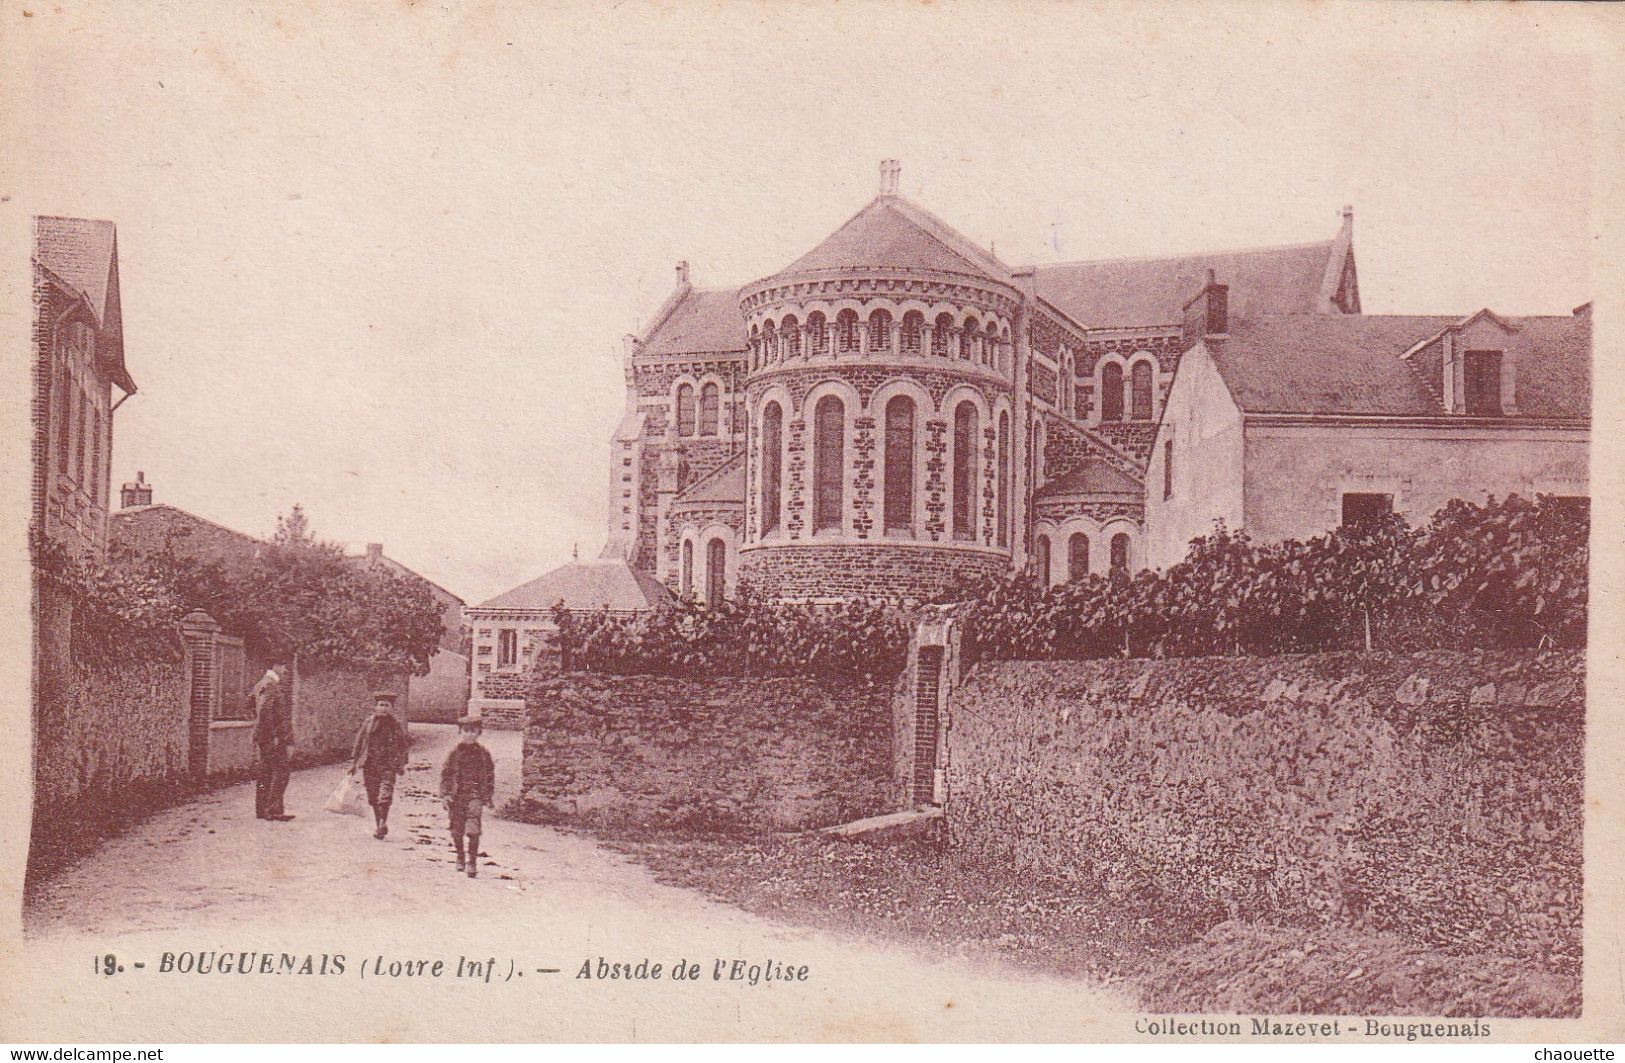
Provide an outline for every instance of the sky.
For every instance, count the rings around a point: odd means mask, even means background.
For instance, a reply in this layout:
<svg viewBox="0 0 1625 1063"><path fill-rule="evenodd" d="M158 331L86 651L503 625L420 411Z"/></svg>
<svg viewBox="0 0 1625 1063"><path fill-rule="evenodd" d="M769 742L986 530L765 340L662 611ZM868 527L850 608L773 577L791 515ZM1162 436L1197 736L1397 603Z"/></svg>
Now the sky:
<svg viewBox="0 0 1625 1063"><path fill-rule="evenodd" d="M902 192L1014 265L1327 240L1350 203L1366 313L1564 313L1590 298L1591 68L1597 42L1557 7L1306 3L1139 6L996 3L365 3L135 3L7 5L15 156L0 223L34 212L106 218L118 223L126 360L140 390L116 414L113 484L144 471L160 500L258 536L298 502L325 539L382 542L388 554L474 603L604 545L610 435L624 406L620 338L647 325L686 258L698 284L736 286L778 270L815 244L875 195L881 158L902 161Z"/></svg>

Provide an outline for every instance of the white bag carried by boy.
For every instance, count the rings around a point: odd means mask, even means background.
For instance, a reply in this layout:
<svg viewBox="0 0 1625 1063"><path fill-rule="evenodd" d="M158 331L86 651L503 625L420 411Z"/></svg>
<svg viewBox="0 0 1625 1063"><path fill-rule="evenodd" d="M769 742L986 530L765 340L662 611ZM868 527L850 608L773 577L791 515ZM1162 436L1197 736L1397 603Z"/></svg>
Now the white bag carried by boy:
<svg viewBox="0 0 1625 1063"><path fill-rule="evenodd" d="M328 812L362 816L368 811L368 802L364 783L359 774L351 770L344 775L324 806Z"/></svg>

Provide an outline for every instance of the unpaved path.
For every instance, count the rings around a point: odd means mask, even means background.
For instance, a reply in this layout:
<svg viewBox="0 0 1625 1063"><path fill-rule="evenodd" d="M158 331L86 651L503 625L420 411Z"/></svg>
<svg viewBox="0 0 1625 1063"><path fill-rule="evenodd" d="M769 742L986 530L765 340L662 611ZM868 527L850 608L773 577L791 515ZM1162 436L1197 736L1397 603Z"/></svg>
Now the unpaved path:
<svg viewBox="0 0 1625 1063"><path fill-rule="evenodd" d="M1123 1036L1131 1032L1121 1019L1101 1025L1101 1012L1133 1007L1108 991L1075 982L1028 977L818 931L781 926L654 880L645 869L579 835L487 817L480 879L458 875L435 790L440 762L455 738L451 727L414 725L415 743L386 840L372 839L369 821L320 809L343 769L327 766L295 773L286 805L298 818L280 825L255 820L251 784L211 792L141 823L43 887L24 916L29 940L0 959L13 1029L0 1029L0 1040L61 1041L318 1040L861 1040L1068 1039ZM165 952L247 952L344 957L344 975L186 974L161 971ZM717 962L807 966L808 982L757 984L711 978ZM498 807L518 789L519 735L493 732L485 737L498 763ZM666 967L663 979L627 982L577 978L582 963L650 961ZM383 961L442 960L443 974L379 978L371 969ZM459 959L494 959L494 980L456 978ZM679 958L701 965L699 981L672 981L669 971ZM112 953L126 970L111 977L95 973L97 956Z"/></svg>

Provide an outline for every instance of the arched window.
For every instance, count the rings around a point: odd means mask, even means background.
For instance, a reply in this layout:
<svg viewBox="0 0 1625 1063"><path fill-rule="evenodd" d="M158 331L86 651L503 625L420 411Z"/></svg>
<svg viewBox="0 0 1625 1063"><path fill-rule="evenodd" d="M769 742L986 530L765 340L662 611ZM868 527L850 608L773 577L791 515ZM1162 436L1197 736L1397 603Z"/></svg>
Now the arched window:
<svg viewBox="0 0 1625 1063"><path fill-rule="evenodd" d="M680 594L685 597L692 593L693 587L693 542L689 540L683 540L681 548Z"/></svg>
<svg viewBox="0 0 1625 1063"><path fill-rule="evenodd" d="M712 538L707 545L706 562L706 584L705 599L707 607L716 608L721 604L725 596L726 578L726 545L721 538Z"/></svg>
<svg viewBox="0 0 1625 1063"><path fill-rule="evenodd" d="M690 384L684 384L679 387L677 397L677 418L678 434L685 437L694 435L696 428L696 413L694 389Z"/></svg>
<svg viewBox="0 0 1625 1063"><path fill-rule="evenodd" d="M974 540L975 514L977 416L976 406L967 400L959 404L954 413L953 448L953 538L963 540Z"/></svg>
<svg viewBox="0 0 1625 1063"><path fill-rule="evenodd" d="M702 387L699 414L699 434L703 436L715 436L719 432L720 389L716 383L707 383Z"/></svg>
<svg viewBox="0 0 1625 1063"><path fill-rule="evenodd" d="M820 356L828 353L828 342L827 319L823 313L814 311L808 318L809 347L811 356Z"/></svg>
<svg viewBox="0 0 1625 1063"><path fill-rule="evenodd" d="M1045 535L1039 534L1035 540L1034 563L1041 587L1047 589L1050 584L1050 539Z"/></svg>
<svg viewBox="0 0 1625 1063"><path fill-rule="evenodd" d="M763 327L763 343L764 361L770 363L778 361L779 357L778 339L775 325L772 320L768 320Z"/></svg>
<svg viewBox="0 0 1625 1063"><path fill-rule="evenodd" d="M762 532L764 536L778 529L780 523L781 501L782 434L782 411L777 402L770 402L763 408L761 439L761 490Z"/></svg>
<svg viewBox="0 0 1625 1063"><path fill-rule="evenodd" d="M752 370L759 368L762 362L761 341L760 331L758 326L753 325L750 332L749 343Z"/></svg>
<svg viewBox="0 0 1625 1063"><path fill-rule="evenodd" d="M838 313L836 326L838 349L839 353L854 353L860 349L859 326L858 317L855 311L847 309Z"/></svg>
<svg viewBox="0 0 1625 1063"><path fill-rule="evenodd" d="M998 353L997 368L1001 374L1010 372L1008 359L1011 348L1011 340L1009 331L1006 327L1001 329Z"/></svg>
<svg viewBox="0 0 1625 1063"><path fill-rule="evenodd" d="M1072 371L1070 365L1063 365L1060 377L1058 398L1057 403L1062 413L1069 416L1073 413L1072 401Z"/></svg>
<svg viewBox="0 0 1625 1063"><path fill-rule="evenodd" d="M997 474L998 478L997 491L997 542L1000 547L1009 546L1010 452L1009 415L1006 411L999 414L997 446Z"/></svg>
<svg viewBox="0 0 1625 1063"><path fill-rule="evenodd" d="M1068 578L1072 580L1080 579L1089 575L1089 538L1084 534L1080 532L1071 534L1068 545Z"/></svg>
<svg viewBox="0 0 1625 1063"><path fill-rule="evenodd" d="M989 321L986 326L986 335L984 341L982 363L990 367L996 367L999 360L998 355L998 329L995 322Z"/></svg>
<svg viewBox="0 0 1625 1063"><path fill-rule="evenodd" d="M843 403L835 395L827 395L819 400L815 408L814 459L814 494L813 531L839 530L842 522L844 475L844 450L845 420Z"/></svg>
<svg viewBox="0 0 1625 1063"><path fill-rule="evenodd" d="M976 339L979 338L979 324L976 318L970 316L965 322L959 336L959 358L968 361L974 360L974 347Z"/></svg>
<svg viewBox="0 0 1625 1063"><path fill-rule="evenodd" d="M939 315L936 319L932 335L931 346L932 355L940 357L947 357L949 352L949 340L953 325L952 317L945 313Z"/></svg>
<svg viewBox="0 0 1625 1063"><path fill-rule="evenodd" d="M877 309L870 316L868 321L869 333L869 348L871 353L884 352L889 352L891 347L891 328L892 318L888 311L881 309Z"/></svg>
<svg viewBox="0 0 1625 1063"><path fill-rule="evenodd" d="M1151 364L1146 361L1140 361L1133 366L1131 373L1131 406L1132 418L1136 420L1151 420L1153 415L1153 373Z"/></svg>
<svg viewBox="0 0 1625 1063"><path fill-rule="evenodd" d="M781 325L781 331L786 357L798 357L801 353L801 331L798 319L793 314L784 318Z"/></svg>
<svg viewBox="0 0 1625 1063"><path fill-rule="evenodd" d="M1110 549L1110 565L1113 570L1127 572L1129 564L1130 537L1125 533L1118 533L1111 538Z"/></svg>
<svg viewBox="0 0 1625 1063"><path fill-rule="evenodd" d="M901 328L901 343L902 353L906 355L917 355L921 353L922 334L924 330L924 317L919 311L907 311L904 316Z"/></svg>
<svg viewBox="0 0 1625 1063"><path fill-rule="evenodd" d="M1116 363L1107 363L1102 370L1101 420L1106 421L1122 421L1124 409L1123 398L1123 374L1122 367Z"/></svg>
<svg viewBox="0 0 1625 1063"><path fill-rule="evenodd" d="M915 410L914 402L905 396L895 396L885 406L884 452L884 531L911 533L913 525Z"/></svg>

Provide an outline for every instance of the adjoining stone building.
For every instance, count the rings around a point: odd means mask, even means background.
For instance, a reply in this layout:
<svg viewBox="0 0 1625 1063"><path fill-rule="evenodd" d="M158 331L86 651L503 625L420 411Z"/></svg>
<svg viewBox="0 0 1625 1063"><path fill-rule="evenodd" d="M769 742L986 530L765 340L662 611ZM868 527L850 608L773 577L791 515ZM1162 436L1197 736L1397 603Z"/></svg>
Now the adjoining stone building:
<svg viewBox="0 0 1625 1063"><path fill-rule="evenodd" d="M109 221L44 216L33 218L32 523L42 536L79 554L101 557L106 550L114 411L137 389L124 360L116 225ZM115 386L123 395L114 401Z"/></svg>
<svg viewBox="0 0 1625 1063"><path fill-rule="evenodd" d="M823 242L777 273L737 289L696 289L679 263L675 290L644 331L625 340L626 413L613 437L608 543L603 555L649 573L677 593L711 599L745 581L773 596L810 601L872 594L921 598L969 579L1036 563L1052 577L1144 564L1144 470L1181 352L1183 307L1211 271L1226 277L1237 310L1259 314L1343 315L1360 312L1349 211L1332 238L1311 244L1159 259L1082 262L1014 269L898 193L898 166L886 161L879 195Z"/></svg>
<svg viewBox="0 0 1625 1063"><path fill-rule="evenodd" d="M738 288L696 289L681 262L674 291L643 332L625 338L626 413L613 436L607 557L651 575L676 593L710 601L746 582L767 595L804 601L875 595L920 599L979 576L1032 566L1051 584L1089 573L1172 564L1217 518L1264 541L1323 532L1343 519L1344 496L1369 495L1418 520L1449 499L1539 491L1586 495L1591 318L1393 317L1362 314L1349 207L1331 238L1303 244L1161 258L1088 261L1014 269L898 193L898 164L882 163L880 194L820 244L775 274ZM1168 462L1190 481L1163 497ZM1495 410L1471 396L1499 393Z"/></svg>
<svg viewBox="0 0 1625 1063"><path fill-rule="evenodd" d="M473 655L473 687L467 711L485 719L488 726L519 727L524 723L525 689L532 665L557 654L555 606L577 613L633 618L670 604L671 594L649 574L638 570L622 560L576 560L466 610Z"/></svg>

